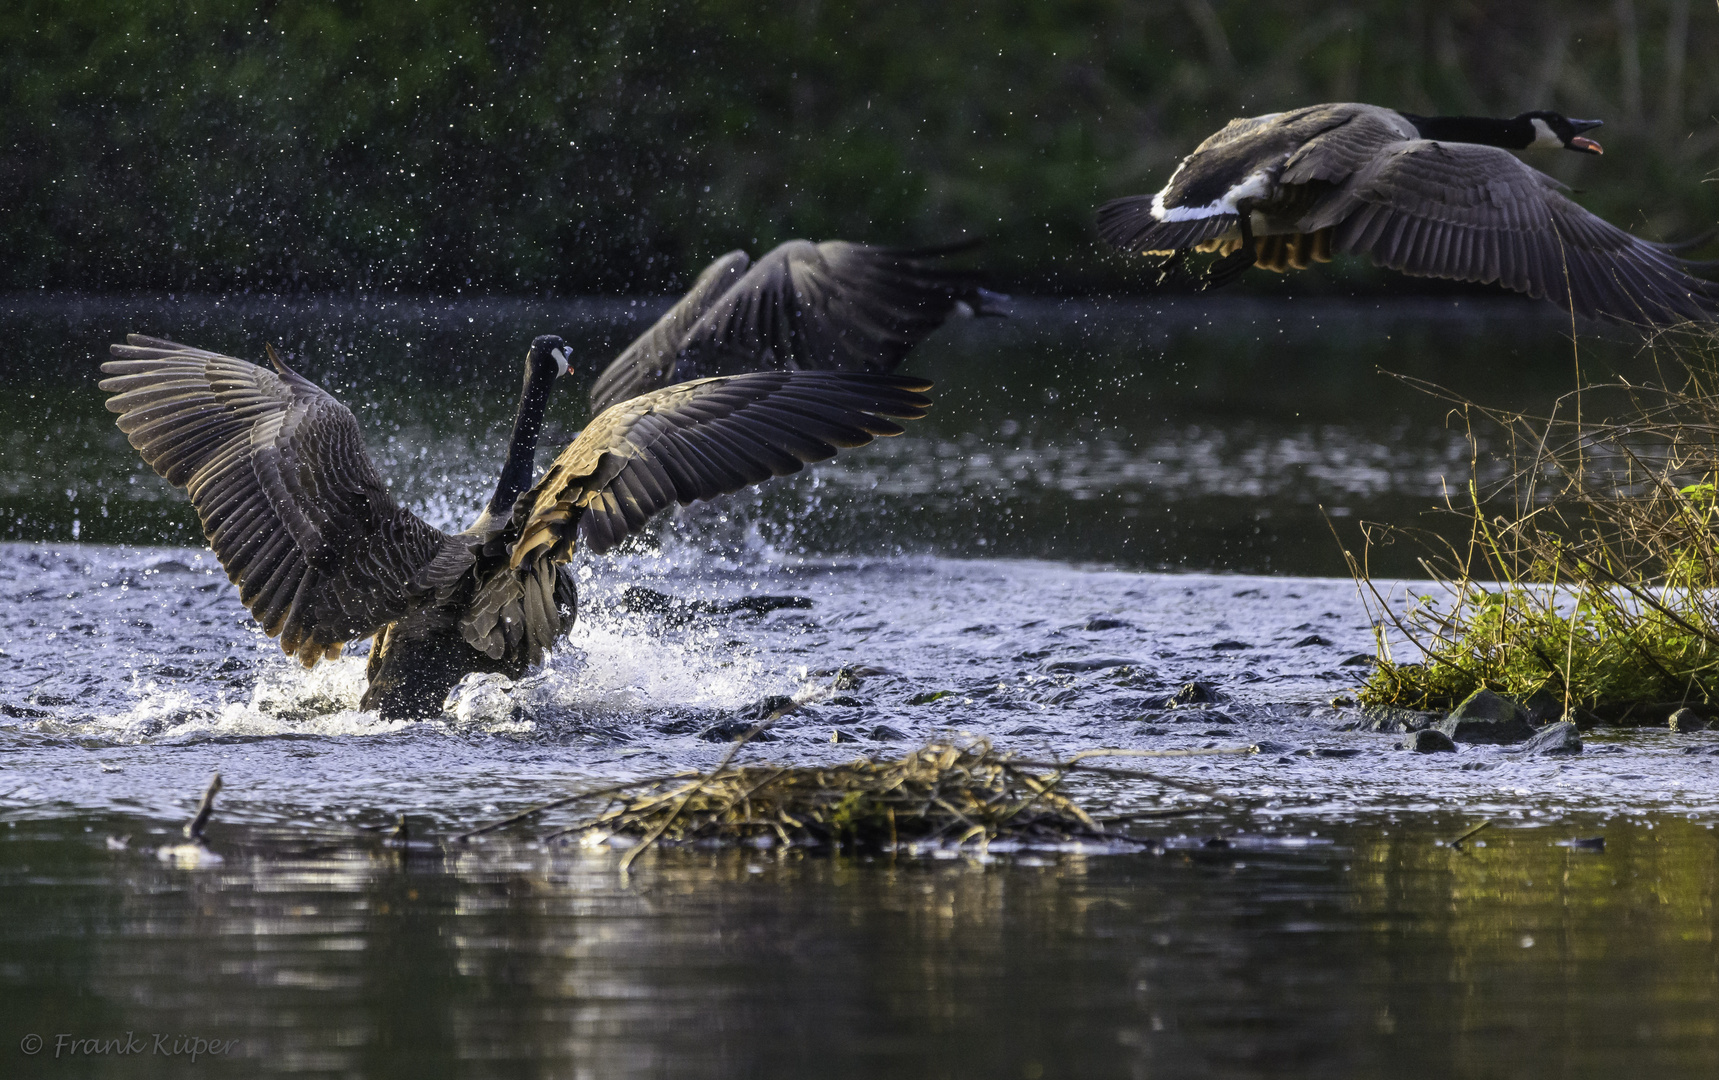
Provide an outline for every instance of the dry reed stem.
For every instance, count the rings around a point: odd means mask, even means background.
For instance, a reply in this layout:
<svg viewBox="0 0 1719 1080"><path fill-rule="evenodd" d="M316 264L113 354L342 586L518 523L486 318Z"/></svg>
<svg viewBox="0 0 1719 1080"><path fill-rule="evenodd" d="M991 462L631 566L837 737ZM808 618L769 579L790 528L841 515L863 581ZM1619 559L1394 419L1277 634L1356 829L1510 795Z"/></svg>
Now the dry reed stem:
<svg viewBox="0 0 1719 1080"><path fill-rule="evenodd" d="M1626 711L1645 702L1719 705L1719 428L1719 334L1700 330L1658 335L1646 346L1660 381L1585 385L1559 398L1544 417L1486 408L1418 379L1403 380L1456 406L1474 447L1465 502L1447 498L1445 510L1466 521L1467 543L1455 543L1425 531L1364 521L1362 554L1344 552L1376 628L1379 665L1362 694L1364 702L1445 707L1481 686L1522 697L1542 690L1559 694L1568 708ZM1372 580L1369 564L1373 545L1404 542L1420 544L1431 588L1407 607ZM1505 439L1510 467L1503 479L1488 478L1475 425L1485 425ZM1409 645L1423 657L1417 663L1397 663L1398 645Z"/></svg>
<svg viewBox="0 0 1719 1080"><path fill-rule="evenodd" d="M1090 750L1062 761L1027 761L996 750L987 738L960 742L933 742L895 760L860 759L833 766L732 765L733 756L746 743L738 739L712 770L696 777L681 773L600 787L552 801L463 835L477 836L580 801L605 798L602 808L543 837L550 840L578 832L638 838L623 858L623 871L644 851L661 842L755 842L764 837L784 845L891 850L905 843L991 841L1005 837L1044 841L1123 839L1059 790L1068 774L1082 772L1197 792L1219 802L1226 801L1212 789L1147 772L1088 764L1092 757L1172 757L1255 753L1254 746L1188 751ZM1192 810L1162 807L1105 819L1111 824Z"/></svg>

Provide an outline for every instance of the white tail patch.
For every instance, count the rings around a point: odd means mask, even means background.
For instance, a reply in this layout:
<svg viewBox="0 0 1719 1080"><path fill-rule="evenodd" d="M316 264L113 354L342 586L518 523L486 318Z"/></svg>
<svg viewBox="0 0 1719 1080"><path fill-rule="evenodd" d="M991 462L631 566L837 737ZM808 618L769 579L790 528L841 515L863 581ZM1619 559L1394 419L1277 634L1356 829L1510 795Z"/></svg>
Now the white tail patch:
<svg viewBox="0 0 1719 1080"><path fill-rule="evenodd" d="M1152 207L1153 218L1165 222L1177 222L1201 219L1224 215L1238 215L1237 204L1240 200L1260 198L1268 194L1273 186L1273 178L1262 169L1250 175L1240 183L1234 186L1219 199L1206 205L1194 207L1178 206L1166 206L1164 202L1165 191L1161 191L1154 196Z"/></svg>

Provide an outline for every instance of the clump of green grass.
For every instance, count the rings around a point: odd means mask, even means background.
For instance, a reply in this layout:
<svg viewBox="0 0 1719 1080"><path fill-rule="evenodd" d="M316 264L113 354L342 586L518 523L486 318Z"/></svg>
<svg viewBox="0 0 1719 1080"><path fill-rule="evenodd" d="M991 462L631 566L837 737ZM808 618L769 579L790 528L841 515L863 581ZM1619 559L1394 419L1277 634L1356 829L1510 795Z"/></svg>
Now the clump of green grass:
<svg viewBox="0 0 1719 1080"><path fill-rule="evenodd" d="M1548 416L1534 416L1484 408L1425 385L1457 406L1477 447L1476 427L1487 425L1504 434L1511 467L1503 482L1485 483L1477 448L1465 501L1446 506L1466 524L1467 540L1449 541L1426 531L1365 522L1362 554L1346 553L1376 627L1379 664L1360 693L1362 703L1443 709L1482 688L1522 698L1542 691L1607 718L1656 716L1664 705L1719 703L1719 403L1719 334L1693 329L1659 335L1648 344L1657 378L1640 384L1623 379L1581 386L1558 400ZM1407 600L1373 581L1366 567L1373 546L1406 542L1420 544L1430 585Z"/></svg>

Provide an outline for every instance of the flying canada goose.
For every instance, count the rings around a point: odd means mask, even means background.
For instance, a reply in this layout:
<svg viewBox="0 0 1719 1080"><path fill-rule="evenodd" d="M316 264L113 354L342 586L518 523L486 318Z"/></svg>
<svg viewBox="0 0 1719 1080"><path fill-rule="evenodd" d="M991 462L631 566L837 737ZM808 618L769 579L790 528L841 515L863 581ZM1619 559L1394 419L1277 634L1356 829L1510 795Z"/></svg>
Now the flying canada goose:
<svg viewBox="0 0 1719 1080"><path fill-rule="evenodd" d="M1112 200L1098 210L1098 228L1105 241L1127 252L1165 255L1177 263L1191 250L1223 255L1210 269L1210 284L1221 285L1255 264L1279 272L1343 253L1367 255L1378 265L1414 275L1502 285L1585 315L1651 325L1719 318L1719 284L1693 276L1675 248L1638 239L1594 216L1561 193L1562 185L1507 152L1537 146L1600 155L1601 146L1581 133L1600 124L1538 110L1507 119L1413 116L1369 104L1328 104L1232 121L1185 158L1160 193Z"/></svg>
<svg viewBox="0 0 1719 1080"><path fill-rule="evenodd" d="M602 371L589 392L593 414L636 395L690 379L762 370L892 371L919 342L958 312L1000 316L1002 296L974 284L967 275L938 264L941 258L971 249L973 243L915 250L886 248L844 241L811 242L796 239L779 245L754 264L743 250L731 251L709 264L684 297Z"/></svg>
<svg viewBox="0 0 1719 1080"><path fill-rule="evenodd" d="M930 384L912 377L874 373L769 371L685 382L633 398L599 413L533 486L533 459L551 384L569 369L565 344L556 336L538 337L528 351L523 389L505 464L491 498L471 528L450 536L395 502L368 457L354 416L332 396L286 367L269 346L273 371L239 359L141 335L129 335L102 367L108 407L149 466L191 496L207 539L256 621L305 667L339 655L346 643L374 636L362 705L390 718L438 715L449 689L470 671L523 675L573 622L577 595L566 565L579 545L605 552L671 503L714 498L902 430L893 420L923 417Z"/></svg>

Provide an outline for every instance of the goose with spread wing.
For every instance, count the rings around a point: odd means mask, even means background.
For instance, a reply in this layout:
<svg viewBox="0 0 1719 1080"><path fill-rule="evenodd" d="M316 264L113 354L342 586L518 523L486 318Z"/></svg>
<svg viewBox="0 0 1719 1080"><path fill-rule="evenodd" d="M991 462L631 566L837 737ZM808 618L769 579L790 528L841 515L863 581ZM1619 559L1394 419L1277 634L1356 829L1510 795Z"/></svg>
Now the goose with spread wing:
<svg viewBox="0 0 1719 1080"><path fill-rule="evenodd" d="M1697 276L1672 246L1638 239L1589 212L1566 196L1562 185L1509 152L1537 146L1600 155L1600 144L1582 134L1600 124L1542 110L1508 119L1418 116L1371 105L1340 102L1232 121L1183 160L1161 192L1113 200L1098 210L1098 229L1107 242L1123 251L1167 256L1177 264L1191 251L1219 253L1207 281L1220 286L1254 265L1280 272L1347 252L1405 274L1501 285L1581 314L1647 326L1719 319L1719 284Z"/></svg>
<svg viewBox="0 0 1719 1080"><path fill-rule="evenodd" d="M908 376L865 372L769 371L690 381L634 397L601 412L533 485L533 460L551 384L569 370L565 342L551 334L533 341L507 458L493 494L473 526L460 533L444 533L397 503L370 460L353 414L334 397L287 367L269 347L272 368L160 339L131 334L103 366L108 407L146 463L192 498L208 542L261 627L307 667L339 654L347 643L374 637L363 704L391 718L437 716L449 689L468 672L525 673L571 625L576 608L575 582L565 566L579 546L605 552L669 505L716 497L903 430L895 420L920 418L929 407L928 383Z"/></svg>
<svg viewBox="0 0 1719 1080"><path fill-rule="evenodd" d="M734 250L713 261L698 277L687 294L597 376L590 392L592 414L640 394L686 380L760 370L893 371L914 346L956 314L1001 315L1006 297L977 285L969 274L949 267L944 259L971 249L972 243L922 249L897 249L844 241L783 243L754 263L744 251Z"/></svg>

